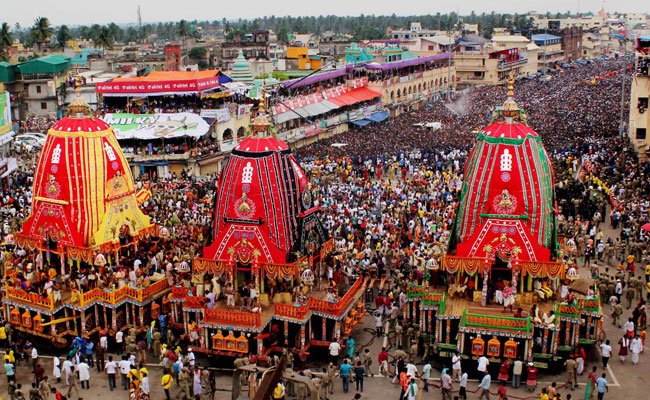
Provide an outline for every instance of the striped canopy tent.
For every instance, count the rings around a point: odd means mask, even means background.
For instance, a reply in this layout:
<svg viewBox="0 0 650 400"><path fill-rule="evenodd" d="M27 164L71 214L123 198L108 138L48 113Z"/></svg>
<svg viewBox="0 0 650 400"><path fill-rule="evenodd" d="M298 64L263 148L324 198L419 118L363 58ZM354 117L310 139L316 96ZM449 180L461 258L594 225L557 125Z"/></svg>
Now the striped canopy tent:
<svg viewBox="0 0 650 400"><path fill-rule="evenodd" d="M556 246L554 196L554 174L550 160L537 133L527 125L525 113L513 100L512 82L510 82L509 96L503 106L497 110L494 120L478 136L477 141L466 162L460 201L450 239L449 252L443 259L443 266L449 271L456 271L460 268L472 274L478 270L487 270L497 258L536 276L549 274L555 276L564 272L553 260Z"/></svg>
<svg viewBox="0 0 650 400"><path fill-rule="evenodd" d="M16 237L18 244L26 247L53 250L51 244L56 243L56 252L69 254L77 259L81 257L88 261L92 260L93 250L119 247L120 239L137 237L151 232L154 228L149 219L139 208L136 196L136 191L130 169L111 127L100 119L89 116L87 106L79 96L70 104L70 116L58 121L49 131L34 174L32 213L23 223L22 230Z"/></svg>

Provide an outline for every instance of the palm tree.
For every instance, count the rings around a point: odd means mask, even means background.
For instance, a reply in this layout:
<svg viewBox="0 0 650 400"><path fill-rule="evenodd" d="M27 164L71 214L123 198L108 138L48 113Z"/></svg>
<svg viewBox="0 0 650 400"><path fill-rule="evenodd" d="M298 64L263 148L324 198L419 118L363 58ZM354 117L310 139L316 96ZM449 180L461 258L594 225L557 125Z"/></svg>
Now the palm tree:
<svg viewBox="0 0 650 400"><path fill-rule="evenodd" d="M58 46L63 49L67 45L67 41L71 39L71 35L69 29L66 25L62 25L58 30L57 34L57 38L56 38Z"/></svg>
<svg viewBox="0 0 650 400"><path fill-rule="evenodd" d="M0 28L0 59L5 60L7 59L7 49L13 45L14 39L10 31L10 26L7 22L3 22Z"/></svg>
<svg viewBox="0 0 650 400"><path fill-rule="evenodd" d="M30 36L33 42L36 46L39 52L42 50L43 44L48 42L53 34L53 30L51 26L48 18L44 17L40 17L35 20L30 32Z"/></svg>
<svg viewBox="0 0 650 400"><path fill-rule="evenodd" d="M94 40L95 46L102 49L106 50L107 49L112 50L114 45L114 40L113 33L109 27L103 26L99 30L95 39Z"/></svg>
<svg viewBox="0 0 650 400"><path fill-rule="evenodd" d="M190 27L187 21L183 19L178 24L176 28L177 34L183 39L191 35L190 28Z"/></svg>

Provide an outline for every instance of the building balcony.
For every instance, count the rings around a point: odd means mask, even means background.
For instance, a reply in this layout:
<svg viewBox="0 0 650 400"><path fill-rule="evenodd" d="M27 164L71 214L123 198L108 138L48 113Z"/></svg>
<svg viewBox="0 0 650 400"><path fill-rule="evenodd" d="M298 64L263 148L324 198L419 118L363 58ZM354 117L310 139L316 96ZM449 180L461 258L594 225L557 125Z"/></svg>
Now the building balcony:
<svg viewBox="0 0 650 400"><path fill-rule="evenodd" d="M550 57L556 55L562 55L564 54L564 50L550 50L548 51L541 51L537 54L539 54L539 58L546 57Z"/></svg>
<svg viewBox="0 0 650 400"><path fill-rule="evenodd" d="M522 65L527 63L529 61L526 59L520 59L515 61L509 62L505 62L499 63L498 68L500 71L509 69L518 66Z"/></svg>
<svg viewBox="0 0 650 400"><path fill-rule="evenodd" d="M144 162L167 161L183 161L189 159L189 152L178 154L136 154L125 152L125 157L128 161L133 162Z"/></svg>
<svg viewBox="0 0 650 400"><path fill-rule="evenodd" d="M470 65L458 65L457 63L456 67L456 71L461 72L486 72L487 70L486 66L482 66L476 65L478 66Z"/></svg>

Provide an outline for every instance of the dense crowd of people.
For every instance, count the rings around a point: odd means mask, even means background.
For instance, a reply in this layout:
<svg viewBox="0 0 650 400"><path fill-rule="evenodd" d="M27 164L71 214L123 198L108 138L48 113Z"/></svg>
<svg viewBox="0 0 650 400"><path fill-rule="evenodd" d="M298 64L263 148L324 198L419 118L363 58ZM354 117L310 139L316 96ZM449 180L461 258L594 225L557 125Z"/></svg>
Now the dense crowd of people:
<svg viewBox="0 0 650 400"><path fill-rule="evenodd" d="M451 277L435 272L440 255L445 252L463 181L463 168L478 131L487 125L494 109L506 96L504 87L478 87L448 103L435 102L383 122L350 131L297 150L297 157L319 193L317 201L323 208L323 223L334 239L336 248L334 260L327 272L329 279L340 273L351 276L368 273L393 277L392 295L375 302L379 313L374 313L379 334L386 320L406 351L395 355L396 369L391 372L402 385L404 397L415 398L415 378L430 378L430 372L399 376L409 370L419 352L408 347L419 333L397 316L405 301L405 282L421 283L429 277L433 284L452 284ZM640 227L649 222L650 164L640 164L627 138L618 135L620 73L592 82L591 78L623 69L630 59L618 59L565 69L553 74L552 80L524 80L517 84L515 100L526 110L530 126L539 133L554 164L557 184L558 232L562 250L559 257L571 265L590 268L590 273L604 285L605 301L619 306L622 286L645 289L630 270L648 258L648 234ZM216 179L195 179L184 174L178 177L140 180L138 186L147 186L154 195L142 205L145 212L166 229L165 239L142 243L137 252L129 252L102 268L72 268L68 288L82 292L102 283L106 287L126 285L140 286L157 273L175 282L173 271L200 254L211 236L212 210ZM3 237L19 230L20 222L30 213L33 161L26 164L5 182L0 199ZM47 276L33 273L51 261L13 245L2 253L2 264L10 263L21 272L13 278L15 286L46 294L57 287L47 287ZM174 332L161 331L147 334L144 347L161 356L171 379L183 380L183 392L193 377L193 369L174 371L172 358L178 360L181 352L166 349L187 348L192 344L191 338L169 338ZM369 355L352 353L347 366L322 379L333 380L333 375L362 378ZM645 296L640 296L634 320L632 341L645 323ZM621 235L614 240L603 236L601 225L607 223ZM416 125L428 122L441 122L440 130ZM452 378L441 379L443 389L451 387ZM481 380L481 389L490 390L490 380ZM186 362L191 365L193 356L183 349ZM464 378L451 366L461 386ZM83 364L81 358L71 361L73 367ZM130 354L138 353L138 341ZM161 340L170 346L162 351ZM379 358L380 367L388 358Z"/></svg>

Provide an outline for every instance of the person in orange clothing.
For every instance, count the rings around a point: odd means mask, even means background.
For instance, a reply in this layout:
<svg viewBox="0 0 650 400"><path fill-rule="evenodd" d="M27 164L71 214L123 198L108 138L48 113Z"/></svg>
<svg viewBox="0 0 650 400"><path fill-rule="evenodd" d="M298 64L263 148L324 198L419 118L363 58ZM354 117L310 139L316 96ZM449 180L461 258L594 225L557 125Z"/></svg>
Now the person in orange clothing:
<svg viewBox="0 0 650 400"><path fill-rule="evenodd" d="M402 399L408 388L410 381L411 377L405 372L401 372L400 375L400 385L402 389L400 395L400 399Z"/></svg>

